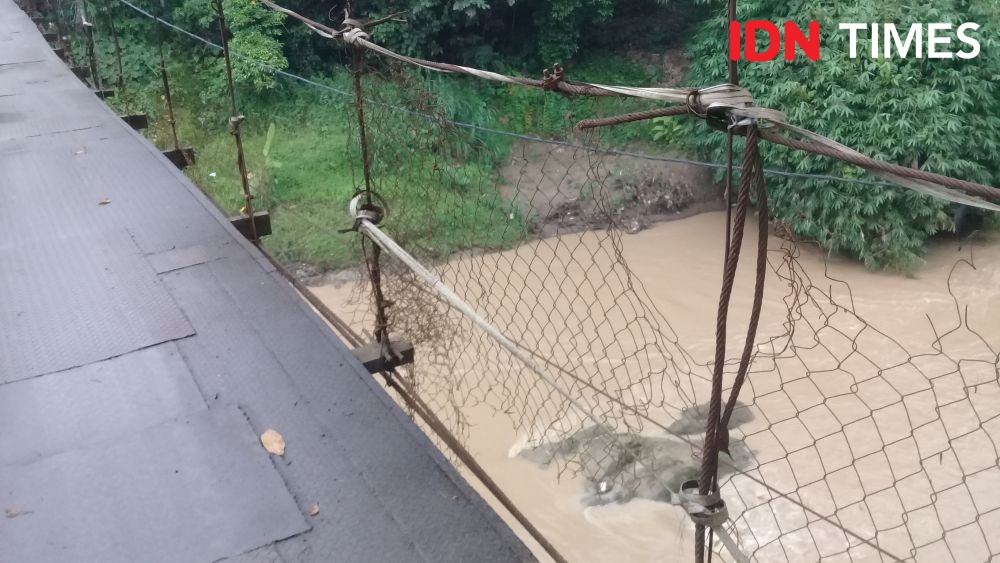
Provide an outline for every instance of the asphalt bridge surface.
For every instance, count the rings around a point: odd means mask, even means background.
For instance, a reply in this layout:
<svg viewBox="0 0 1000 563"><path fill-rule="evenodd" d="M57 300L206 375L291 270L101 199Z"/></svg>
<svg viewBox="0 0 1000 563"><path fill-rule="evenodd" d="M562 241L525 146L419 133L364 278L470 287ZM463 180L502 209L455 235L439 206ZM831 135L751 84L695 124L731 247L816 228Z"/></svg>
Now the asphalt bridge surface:
<svg viewBox="0 0 1000 563"><path fill-rule="evenodd" d="M9 0L0 0L0 512L0 562L399 561L504 561L532 559L523 544L443 458L320 319L256 249L237 234L223 215L147 141L128 127L59 61L30 19ZM269 427L281 432L288 446L284 457L269 455L259 444L258 435Z"/></svg>

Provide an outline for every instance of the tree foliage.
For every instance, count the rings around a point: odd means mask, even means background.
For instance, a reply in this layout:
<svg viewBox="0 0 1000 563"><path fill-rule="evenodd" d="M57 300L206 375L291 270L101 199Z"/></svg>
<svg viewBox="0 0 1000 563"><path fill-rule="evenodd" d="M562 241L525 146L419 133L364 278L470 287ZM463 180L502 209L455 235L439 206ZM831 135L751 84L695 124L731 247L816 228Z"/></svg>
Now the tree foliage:
<svg viewBox="0 0 1000 563"><path fill-rule="evenodd" d="M360 6L366 15L372 16L403 12L405 22L381 26L377 32L379 41L404 53L481 66L505 64L520 68L569 62L586 51L617 50L639 45L655 51L678 41L678 29L686 25L692 15L700 14L701 10L690 10L691 6L704 4L707 0L455 0L449 3L430 0L374 0ZM300 4L308 11L314 0L301 0Z"/></svg>
<svg viewBox="0 0 1000 563"><path fill-rule="evenodd" d="M454 60L474 64L484 64L505 57L539 58L547 63L564 62L575 55L584 44L582 36L586 29L606 21L612 16L614 0L456 0L452 2L441 2L433 0L375 1L372 6L380 13L405 11L406 24L385 26L379 33L381 38L405 52Z"/></svg>
<svg viewBox="0 0 1000 563"><path fill-rule="evenodd" d="M234 81L255 91L270 89L275 85L275 77L273 72L260 64L248 62L254 60L273 68L284 69L288 67L288 61L283 52L282 35L284 18L281 14L268 10L253 0L224 0L223 5L227 26L230 49L239 56L233 57ZM174 15L177 20L195 29L203 30L202 36L218 39L219 33L214 2L203 0L184 0L176 10ZM222 61L218 61L210 70L221 71ZM220 92L224 90L225 84L220 82L214 89Z"/></svg>
<svg viewBox="0 0 1000 563"><path fill-rule="evenodd" d="M816 63L801 56L790 62L783 59L761 63L740 63L741 82L753 92L759 105L784 110L791 121L845 143L876 158L993 185L1000 183L1000 104L1000 42L995 30L1000 23L996 3L977 0L942 0L901 10L901 2L740 0L738 20L796 21L804 30L809 20L823 21L821 57ZM790 223L799 235L815 239L829 249L858 257L871 267L907 268L918 263L930 236L951 226L947 204L906 190L803 179L769 178L773 215ZM870 58L868 34L861 33L858 59L848 57L848 34L835 28L837 22L894 22L905 32L911 22L979 23L982 27L974 36L982 42L981 56L973 60ZM687 77L690 85L709 85L726 81L724 10L721 6L715 17L703 25L689 46L694 62ZM765 147L764 158L770 168L853 177L863 174L854 167L776 147ZM719 160L724 145L721 134L706 134L702 123L688 135L679 135L675 125L660 123L659 135L674 140L683 137L702 152ZM961 49L953 37L951 51Z"/></svg>

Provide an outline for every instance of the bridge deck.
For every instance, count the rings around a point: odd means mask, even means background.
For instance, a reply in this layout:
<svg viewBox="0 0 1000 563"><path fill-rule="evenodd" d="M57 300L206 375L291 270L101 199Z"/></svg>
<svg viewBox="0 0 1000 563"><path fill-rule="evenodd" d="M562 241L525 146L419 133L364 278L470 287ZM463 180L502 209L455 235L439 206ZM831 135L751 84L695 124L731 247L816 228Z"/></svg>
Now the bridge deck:
<svg viewBox="0 0 1000 563"><path fill-rule="evenodd" d="M9 0L0 0L0 497L3 561L479 561L531 559L518 539L456 473L335 336L254 247L241 238L216 208L147 141L127 127L57 59L31 21ZM268 456L256 437L268 427L279 431L288 443L285 456Z"/></svg>

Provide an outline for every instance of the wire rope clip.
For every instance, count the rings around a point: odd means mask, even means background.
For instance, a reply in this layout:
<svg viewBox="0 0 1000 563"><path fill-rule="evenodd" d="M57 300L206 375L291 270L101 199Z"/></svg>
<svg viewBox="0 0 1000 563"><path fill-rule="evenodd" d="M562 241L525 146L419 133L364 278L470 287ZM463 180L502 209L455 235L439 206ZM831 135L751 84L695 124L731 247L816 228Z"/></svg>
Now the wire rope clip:
<svg viewBox="0 0 1000 563"><path fill-rule="evenodd" d="M230 116L228 124L228 129L229 133L234 135L240 132L240 128L242 124L245 120L245 116L241 114L242 115Z"/></svg>
<svg viewBox="0 0 1000 563"><path fill-rule="evenodd" d="M351 228L347 229L343 229L339 232L345 232L356 231L360 228L362 219L376 225L380 224L386 215L386 211L387 207L383 198L376 193L372 192L360 191L351 200L349 206L349 212L354 222Z"/></svg>
<svg viewBox="0 0 1000 563"><path fill-rule="evenodd" d="M727 507L718 492L702 495L698 493L699 488L697 480L690 480L683 483L677 496L676 504L680 504L685 510L696 525L702 525L714 529L720 527L728 521Z"/></svg>
<svg viewBox="0 0 1000 563"><path fill-rule="evenodd" d="M752 121L745 119L739 120L733 115L733 111L736 107L728 104L714 103L707 107L705 116L706 122L711 128L723 131L730 131L736 135L745 135L747 127Z"/></svg>
<svg viewBox="0 0 1000 563"><path fill-rule="evenodd" d="M542 89L547 90L557 90L559 83L563 81L565 77L565 71L558 62L553 65L551 70L547 68L543 70Z"/></svg>
<svg viewBox="0 0 1000 563"><path fill-rule="evenodd" d="M725 503L717 491L706 495L699 494L699 481L690 479L682 484L678 493L671 496L670 502L683 507L695 525L707 527L715 532L736 563L749 563L749 558L740 551L739 545L726 529L725 525L728 521L728 511Z"/></svg>

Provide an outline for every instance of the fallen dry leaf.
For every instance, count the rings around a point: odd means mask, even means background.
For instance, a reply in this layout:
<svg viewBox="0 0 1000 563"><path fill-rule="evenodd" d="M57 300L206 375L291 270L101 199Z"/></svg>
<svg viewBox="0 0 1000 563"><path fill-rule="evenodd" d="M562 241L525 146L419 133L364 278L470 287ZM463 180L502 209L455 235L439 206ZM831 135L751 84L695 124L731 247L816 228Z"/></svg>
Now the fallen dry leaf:
<svg viewBox="0 0 1000 563"><path fill-rule="evenodd" d="M32 513L32 511L26 510L19 506L14 506L6 509L5 512L6 518L11 519L15 518ZM318 507L317 510L318 513Z"/></svg>
<svg viewBox="0 0 1000 563"><path fill-rule="evenodd" d="M98 202L98 205L107 205L111 203L111 200L107 198L105 198Z"/></svg>
<svg viewBox="0 0 1000 563"><path fill-rule="evenodd" d="M281 434L272 429L268 429L261 435L260 440L265 449L270 453L280 456L283 456L285 451L285 442Z"/></svg>
<svg viewBox="0 0 1000 563"><path fill-rule="evenodd" d="M319 506L318 504L314 504L309 507L309 508L308 512L309 516L315 516L319 514L320 510Z"/></svg>

